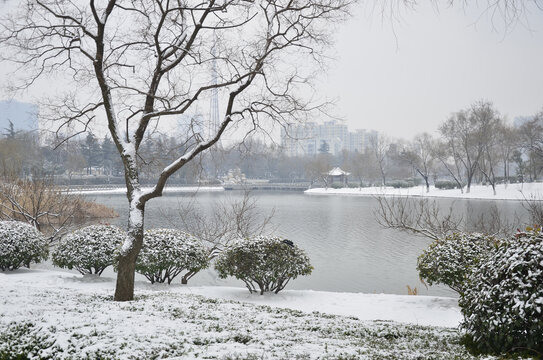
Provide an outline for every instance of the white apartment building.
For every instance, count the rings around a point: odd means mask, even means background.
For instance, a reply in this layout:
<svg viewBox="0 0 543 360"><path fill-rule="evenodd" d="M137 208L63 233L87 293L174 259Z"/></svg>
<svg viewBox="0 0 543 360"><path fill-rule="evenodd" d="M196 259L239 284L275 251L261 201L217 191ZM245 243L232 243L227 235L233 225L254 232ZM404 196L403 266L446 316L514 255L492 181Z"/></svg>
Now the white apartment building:
<svg viewBox="0 0 543 360"><path fill-rule="evenodd" d="M333 156L339 154L343 149L352 152L364 152L369 143L370 136L376 136L377 132L372 130L359 129L349 133L347 125L342 122L335 120L331 120L318 125L316 122L310 122L303 124L294 124L289 126L281 131L281 144L287 156L298 156L313 155L317 154L325 141L328 145L329 151Z"/></svg>

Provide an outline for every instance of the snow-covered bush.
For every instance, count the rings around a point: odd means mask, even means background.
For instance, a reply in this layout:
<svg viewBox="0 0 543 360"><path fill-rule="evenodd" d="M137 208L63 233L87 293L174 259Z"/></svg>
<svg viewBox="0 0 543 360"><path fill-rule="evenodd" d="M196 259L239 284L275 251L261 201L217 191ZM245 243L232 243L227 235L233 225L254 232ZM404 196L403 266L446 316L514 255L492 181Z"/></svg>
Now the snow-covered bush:
<svg viewBox="0 0 543 360"><path fill-rule="evenodd" d="M71 269L75 268L82 274L96 274L101 275L105 268L114 264L116 251L120 246L127 236L126 232L117 227L108 225L92 225L80 229L64 237L59 243L52 254L52 259L54 264L59 267Z"/></svg>
<svg viewBox="0 0 543 360"><path fill-rule="evenodd" d="M490 255L496 247L497 241L494 237L477 233L468 234L466 233L455 233L444 238L435 241L419 256L417 266L421 279L425 280L429 285L435 284L444 284L461 294L465 291L466 283L471 270L477 267L482 259Z"/></svg>
<svg viewBox="0 0 543 360"><path fill-rule="evenodd" d="M459 301L464 317L462 326L472 345L479 351L490 352L504 352L530 350L543 353L543 235L540 228L519 233L513 238L500 244L493 255L483 260L471 273L467 289Z"/></svg>
<svg viewBox="0 0 543 360"><path fill-rule="evenodd" d="M48 247L47 240L40 232L30 225L22 222L14 221L0 221L0 267L1 271L18 269L22 266L30 267L30 262L38 263L48 258Z"/></svg>
<svg viewBox="0 0 543 360"><path fill-rule="evenodd" d="M257 286L262 294L267 291L279 292L286 286L290 279L295 279L298 275L310 275L313 268L308 257L305 252L288 240L277 237L258 236L250 239L241 239L235 242L218 256L215 267L221 278L232 276L243 281L251 293L256 292Z"/></svg>
<svg viewBox="0 0 543 360"><path fill-rule="evenodd" d="M142 274L153 283L157 282L162 283L166 282L170 284L172 280L182 272L187 271L193 274L208 266L208 251L202 242L190 234L178 230L170 229L152 229L146 231L144 235L144 243L137 260L136 265L136 271Z"/></svg>

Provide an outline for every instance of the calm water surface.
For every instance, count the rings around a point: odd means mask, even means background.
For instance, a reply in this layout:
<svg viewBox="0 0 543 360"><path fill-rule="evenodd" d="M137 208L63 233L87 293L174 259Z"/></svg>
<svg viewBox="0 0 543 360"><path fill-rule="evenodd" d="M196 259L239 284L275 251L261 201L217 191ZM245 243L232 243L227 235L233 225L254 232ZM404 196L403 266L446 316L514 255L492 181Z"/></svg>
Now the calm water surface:
<svg viewBox="0 0 543 360"><path fill-rule="evenodd" d="M274 192L253 192L261 213L268 213L275 209L272 221L276 234L290 239L307 252L315 269L311 276L298 278L290 283L288 288L348 292L407 294L407 285L418 288L419 294L428 295L455 296L453 292L444 287L434 286L427 289L420 283L416 269L417 258L430 242L430 240L394 230L382 229L375 221L374 212L377 205L376 200L370 197L329 196L307 195L296 192ZM173 227L180 204L189 201L195 196L198 206L208 210L218 200L238 200L244 197L242 193L229 191L220 193L178 194L168 194L160 198L151 200L146 207L145 228ZM93 195L93 199L115 209L121 215L111 223L124 227L127 222L127 201L125 195ZM195 276L189 283L193 285L216 285L243 286L242 282L235 279L220 280L211 268ZM476 213L487 210L492 201L466 201L455 201L455 207L462 211L471 205ZM521 210L521 205L515 202L499 201L501 211L511 214ZM447 207L451 205L451 200L440 200Z"/></svg>

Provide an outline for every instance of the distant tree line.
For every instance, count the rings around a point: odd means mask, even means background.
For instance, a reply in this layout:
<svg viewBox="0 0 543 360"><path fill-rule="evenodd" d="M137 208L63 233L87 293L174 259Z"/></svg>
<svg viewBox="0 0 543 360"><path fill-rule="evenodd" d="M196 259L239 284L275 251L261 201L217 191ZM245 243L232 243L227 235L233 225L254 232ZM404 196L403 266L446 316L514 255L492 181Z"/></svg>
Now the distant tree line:
<svg viewBox="0 0 543 360"><path fill-rule="evenodd" d="M437 137L424 132L410 140L394 139L381 133L370 139L362 152L349 152L345 150L338 154L331 154L328 144L322 143L317 154L298 157L288 157L278 144L267 144L255 138L249 138L234 148L219 147L199 156L197 160L170 179L170 183L216 183L232 169L239 169L247 179L263 179L280 183L305 182L313 186L342 186L328 183L327 172L337 165L350 173L348 186L380 186L384 185L400 187L422 184L429 188L432 183L444 187L457 188L468 193L473 183L485 183L495 188L496 184L539 180L543 167L543 111L530 117L522 118L514 125L507 121L490 102L480 101L456 112L440 124ZM122 165L112 140L107 136L99 138L90 133L83 138L73 138L66 141L41 141L35 132L20 131L11 126L3 130L0 142L0 175L24 178L37 171L55 176L56 181L76 183L94 178L96 182L124 183ZM181 136L160 134L147 137L141 146L145 149L145 157L138 158L142 166L141 180L151 182L175 153L188 144Z"/></svg>

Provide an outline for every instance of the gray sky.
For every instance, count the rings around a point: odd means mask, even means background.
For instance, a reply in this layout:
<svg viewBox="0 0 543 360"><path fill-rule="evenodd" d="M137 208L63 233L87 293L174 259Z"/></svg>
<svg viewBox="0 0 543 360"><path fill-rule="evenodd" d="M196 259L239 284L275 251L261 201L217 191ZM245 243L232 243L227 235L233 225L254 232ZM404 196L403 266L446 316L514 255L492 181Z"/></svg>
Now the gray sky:
<svg viewBox="0 0 543 360"><path fill-rule="evenodd" d="M543 10L534 10L513 27L506 28L500 15L493 18L480 7L440 7L439 11L430 5L420 5L414 10L402 9L399 19L392 21L362 3L358 5L352 19L339 28L335 53L337 61L331 63L330 70L318 84L318 94L338 100L336 113L346 120L351 129L360 128L374 129L398 137L409 138L422 131L435 132L439 124L453 112L467 107L474 101L483 99L492 101L501 113L511 120L518 116L531 115L543 108ZM5 69L0 69L0 84L7 78Z"/></svg>
<svg viewBox="0 0 543 360"><path fill-rule="evenodd" d="M346 120L350 128L371 128L388 133L393 136L408 138L422 131L434 132L440 123L453 112L467 107L476 100L483 99L492 101L501 113L511 120L520 115L532 115L543 108L543 10L535 10L513 28L506 28L500 15L493 17L477 6L434 9L430 6L418 6L414 11L404 10L400 21L382 18L361 5L353 18L342 28L337 37L337 62L332 64L331 70L323 84L327 95L338 99L338 111Z"/></svg>

